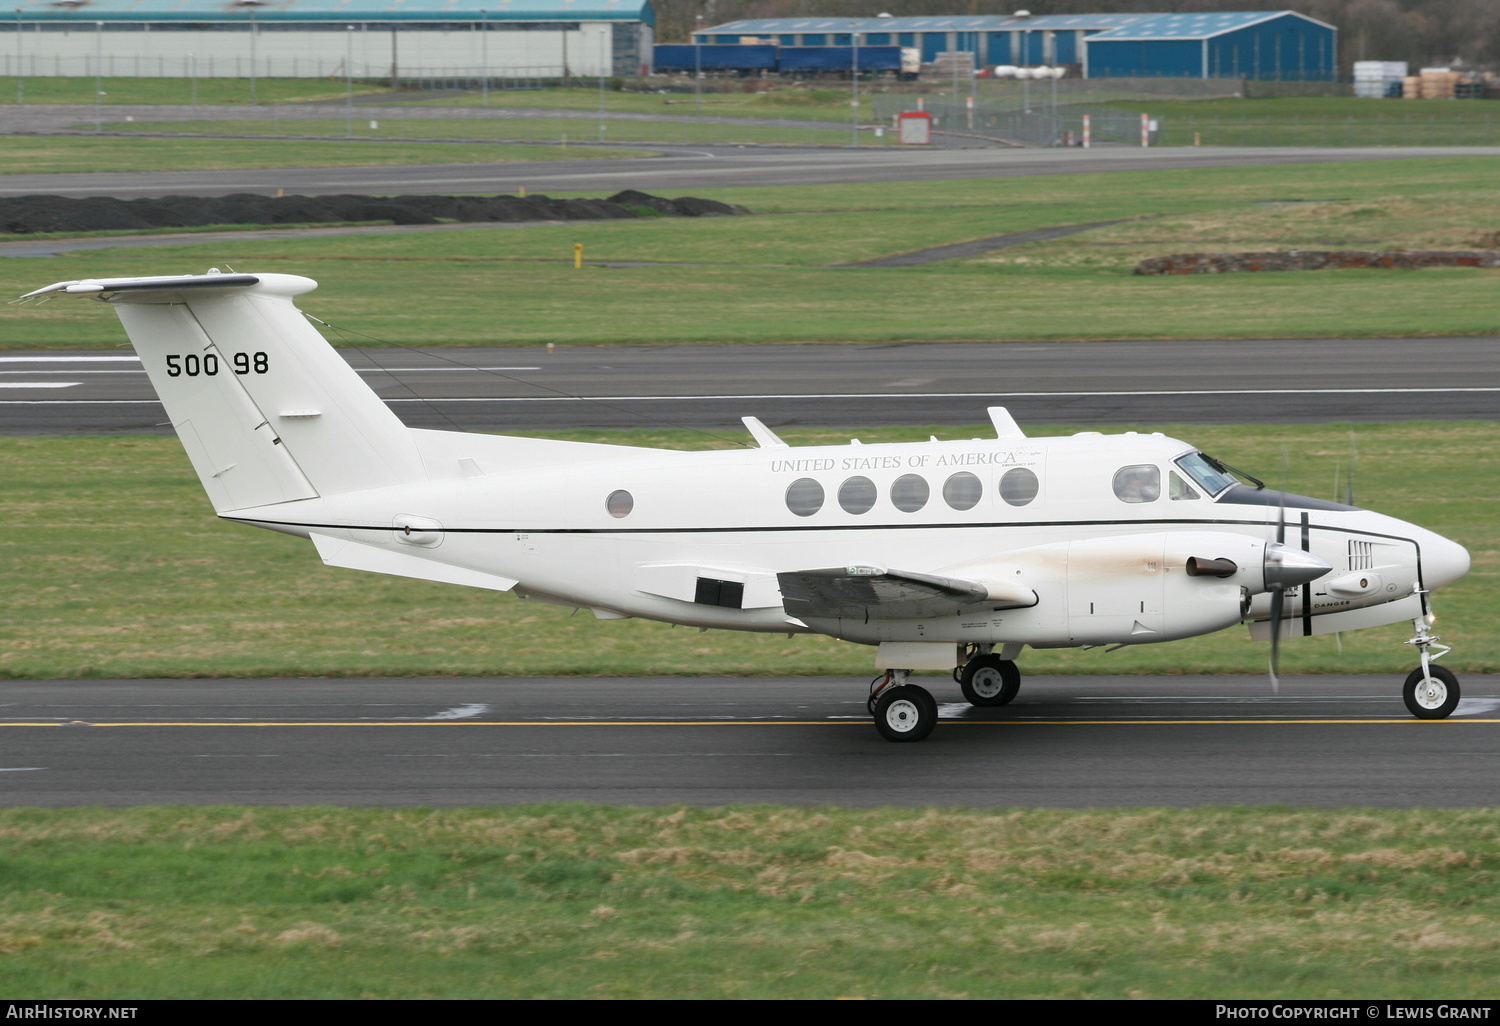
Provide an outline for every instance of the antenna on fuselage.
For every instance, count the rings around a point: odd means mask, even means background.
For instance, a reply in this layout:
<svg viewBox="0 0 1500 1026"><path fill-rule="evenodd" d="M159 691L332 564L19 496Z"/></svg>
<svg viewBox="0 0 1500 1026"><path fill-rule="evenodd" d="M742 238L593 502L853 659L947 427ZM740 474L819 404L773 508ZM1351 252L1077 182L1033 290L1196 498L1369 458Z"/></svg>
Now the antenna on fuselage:
<svg viewBox="0 0 1500 1026"><path fill-rule="evenodd" d="M1025 434L1009 412L1006 407L988 407L988 414L995 428L997 439L1026 438Z"/></svg>

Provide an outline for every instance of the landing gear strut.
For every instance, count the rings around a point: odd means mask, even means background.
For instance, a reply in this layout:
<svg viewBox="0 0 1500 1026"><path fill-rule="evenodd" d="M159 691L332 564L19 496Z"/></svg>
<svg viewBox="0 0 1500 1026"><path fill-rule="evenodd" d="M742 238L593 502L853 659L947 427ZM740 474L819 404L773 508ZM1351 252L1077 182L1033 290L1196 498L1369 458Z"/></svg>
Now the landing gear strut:
<svg viewBox="0 0 1500 1026"><path fill-rule="evenodd" d="M909 670L894 669L875 679L867 705L873 715L876 728L886 740L894 742L923 740L933 731L938 718L937 703L930 693L922 687L908 683Z"/></svg>
<svg viewBox="0 0 1500 1026"><path fill-rule="evenodd" d="M1426 615L1413 618L1414 637L1404 643L1417 646L1422 664L1406 677L1402 692L1405 705L1415 717L1423 719L1442 719L1452 715L1460 700L1460 688L1456 675L1444 668L1433 665L1436 660L1451 650L1449 646L1439 644L1439 636L1432 634Z"/></svg>
<svg viewBox="0 0 1500 1026"><path fill-rule="evenodd" d="M1004 657L1012 653L1003 650L1000 655L993 654L989 645L972 646L972 654L961 669L954 672L966 701L977 707L1003 706L1011 702L1019 691L1021 675L1013 660Z"/></svg>

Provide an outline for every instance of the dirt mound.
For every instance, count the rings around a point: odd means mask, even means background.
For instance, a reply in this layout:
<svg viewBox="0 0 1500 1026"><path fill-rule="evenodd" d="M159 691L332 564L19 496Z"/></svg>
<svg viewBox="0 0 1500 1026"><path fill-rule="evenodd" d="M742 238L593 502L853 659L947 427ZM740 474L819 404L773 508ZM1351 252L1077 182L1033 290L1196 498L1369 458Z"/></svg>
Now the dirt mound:
<svg viewBox="0 0 1500 1026"><path fill-rule="evenodd" d="M1221 273L1248 271L1303 271L1336 268L1392 268L1411 269L1429 267L1500 267L1500 253L1480 250L1459 251L1383 250L1379 251L1282 251L1235 253L1189 253L1150 258L1140 261L1133 272L1138 275Z"/></svg>
<svg viewBox="0 0 1500 1026"><path fill-rule="evenodd" d="M73 198L44 194L0 199L0 233L20 234L63 232L126 231L216 225L269 225L311 223L388 222L400 225L437 224L443 222L506 222L628 219L646 216L722 216L748 212L717 201L688 197L669 199L629 190L604 199L554 199L545 195L476 197L472 196L410 195L390 197L352 195L271 197L245 193L216 197L177 196L128 200L105 197Z"/></svg>

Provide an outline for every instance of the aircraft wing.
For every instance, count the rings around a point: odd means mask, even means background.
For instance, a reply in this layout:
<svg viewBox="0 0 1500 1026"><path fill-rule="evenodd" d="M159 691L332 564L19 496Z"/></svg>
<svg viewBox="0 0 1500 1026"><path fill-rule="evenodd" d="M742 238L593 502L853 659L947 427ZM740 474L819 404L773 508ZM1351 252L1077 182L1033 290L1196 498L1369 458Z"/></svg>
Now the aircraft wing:
<svg viewBox="0 0 1500 1026"><path fill-rule="evenodd" d="M777 577L787 615L798 620L835 618L868 620L911 619L953 614L961 608L978 603L991 603L1013 608L1035 605L1037 595L1028 589L1015 589L982 582L867 566L850 566L778 573Z"/></svg>

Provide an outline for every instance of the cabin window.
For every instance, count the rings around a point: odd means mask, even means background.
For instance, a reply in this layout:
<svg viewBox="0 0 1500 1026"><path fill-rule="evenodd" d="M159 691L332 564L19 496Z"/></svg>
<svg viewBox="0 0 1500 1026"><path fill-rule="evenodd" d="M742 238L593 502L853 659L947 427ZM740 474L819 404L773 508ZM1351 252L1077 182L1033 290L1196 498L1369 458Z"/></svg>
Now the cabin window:
<svg viewBox="0 0 1500 1026"><path fill-rule="evenodd" d="M876 502L878 491L875 485L870 479L860 476L847 479L841 486L838 493L838 502L842 509L851 514L862 514L869 511Z"/></svg>
<svg viewBox="0 0 1500 1026"><path fill-rule="evenodd" d="M1201 498L1198 492L1174 471L1169 471L1169 493L1171 500L1195 500Z"/></svg>
<svg viewBox="0 0 1500 1026"><path fill-rule="evenodd" d="M890 496L893 505L902 512L916 512L925 506L930 496L930 488L925 479L918 475L908 474L900 477L891 485Z"/></svg>
<svg viewBox="0 0 1500 1026"><path fill-rule="evenodd" d="M971 509L979 503L983 492L983 485L977 476L969 472L959 472L950 476L944 484L942 492L945 502L955 510L964 511Z"/></svg>
<svg viewBox="0 0 1500 1026"><path fill-rule="evenodd" d="M1035 473L1025 468L1013 468L1003 475L999 484L1000 495L1005 502L1013 506L1023 506L1033 502L1039 491L1039 481Z"/></svg>
<svg viewBox="0 0 1500 1026"><path fill-rule="evenodd" d="M786 504L789 510L799 516L811 516L820 510L824 502L825 495L822 485L814 479L804 478L793 482L786 491Z"/></svg>
<svg viewBox="0 0 1500 1026"><path fill-rule="evenodd" d="M606 500L606 509L610 516L617 518L624 518L633 511L633 497L627 490L615 490L609 494Z"/></svg>
<svg viewBox="0 0 1500 1026"><path fill-rule="evenodd" d="M1155 465L1133 465L1119 469L1114 476L1113 487L1115 495L1124 502L1133 503L1155 502L1160 496L1160 471Z"/></svg>

